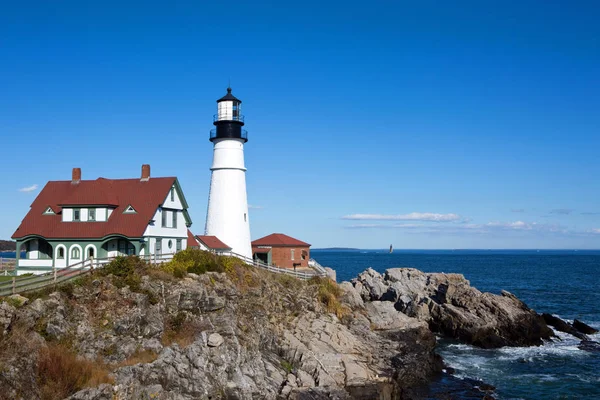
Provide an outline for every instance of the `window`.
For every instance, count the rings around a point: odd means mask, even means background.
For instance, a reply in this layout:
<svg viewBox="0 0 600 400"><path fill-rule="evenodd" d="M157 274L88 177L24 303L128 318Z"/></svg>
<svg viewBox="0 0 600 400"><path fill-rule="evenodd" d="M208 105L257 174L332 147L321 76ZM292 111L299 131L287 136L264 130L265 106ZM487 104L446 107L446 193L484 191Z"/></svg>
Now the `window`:
<svg viewBox="0 0 600 400"><path fill-rule="evenodd" d="M39 241L38 244L39 248L38 257L40 259L51 259L52 257L52 247L48 242L44 241Z"/></svg>
<svg viewBox="0 0 600 400"><path fill-rule="evenodd" d="M63 247L59 247L58 250L57 259L64 259L65 257L65 248Z"/></svg>
<svg viewBox="0 0 600 400"><path fill-rule="evenodd" d="M80 209L76 208L77 209L73 209L73 221L80 221L80 216L81 212Z"/></svg>
<svg viewBox="0 0 600 400"><path fill-rule="evenodd" d="M171 249L172 249L173 242L171 241L173 240L169 240L168 243L168 248Z"/></svg>
<svg viewBox="0 0 600 400"><path fill-rule="evenodd" d="M88 211L88 221L95 221L96 219L96 209L92 208L91 207Z"/></svg>
<svg viewBox="0 0 600 400"><path fill-rule="evenodd" d="M176 242L176 251L178 252L182 250L182 241L181 239L177 239Z"/></svg>
<svg viewBox="0 0 600 400"><path fill-rule="evenodd" d="M88 250L88 259L93 258L95 256L95 252L93 247L89 247Z"/></svg>
<svg viewBox="0 0 600 400"><path fill-rule="evenodd" d="M306 250L302 250L301 256L302 260L306 260L306 259L308 255L307 251Z"/></svg>
<svg viewBox="0 0 600 400"><path fill-rule="evenodd" d="M247 215L248 214L244 213L244 222L247 222Z"/></svg>
<svg viewBox="0 0 600 400"><path fill-rule="evenodd" d="M78 247L73 247L71 251L71 259L79 259L81 257L80 250Z"/></svg>
<svg viewBox="0 0 600 400"><path fill-rule="evenodd" d="M291 260L295 260L295 249L291 249Z"/></svg>
<svg viewBox="0 0 600 400"><path fill-rule="evenodd" d="M177 228L177 211L173 211L172 214L172 226L173 228Z"/></svg>
<svg viewBox="0 0 600 400"><path fill-rule="evenodd" d="M162 212L162 226L163 228L167 227L167 211L163 209Z"/></svg>
<svg viewBox="0 0 600 400"><path fill-rule="evenodd" d="M48 207L44 212L43 214L48 215L53 215L55 214L51 207Z"/></svg>
<svg viewBox="0 0 600 400"><path fill-rule="evenodd" d="M161 246L161 239L157 239L156 242L156 254L160 255L162 251Z"/></svg>
<svg viewBox="0 0 600 400"><path fill-rule="evenodd" d="M131 243L127 240L118 239L118 245L119 253L126 255L135 255L135 248L132 243Z"/></svg>
<svg viewBox="0 0 600 400"><path fill-rule="evenodd" d="M175 200L175 189L173 186L170 191L170 198L171 202L174 202Z"/></svg>
<svg viewBox="0 0 600 400"><path fill-rule="evenodd" d="M130 205L129 204L123 212L124 213L136 213L135 209Z"/></svg>

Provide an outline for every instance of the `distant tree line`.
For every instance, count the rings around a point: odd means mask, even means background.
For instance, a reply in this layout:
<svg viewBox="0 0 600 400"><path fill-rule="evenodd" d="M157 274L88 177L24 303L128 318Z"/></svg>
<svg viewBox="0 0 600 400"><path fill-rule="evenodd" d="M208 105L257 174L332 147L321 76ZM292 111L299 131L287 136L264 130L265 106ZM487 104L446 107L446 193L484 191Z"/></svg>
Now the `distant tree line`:
<svg viewBox="0 0 600 400"><path fill-rule="evenodd" d="M16 251L16 242L12 241L2 240L0 240L0 251Z"/></svg>

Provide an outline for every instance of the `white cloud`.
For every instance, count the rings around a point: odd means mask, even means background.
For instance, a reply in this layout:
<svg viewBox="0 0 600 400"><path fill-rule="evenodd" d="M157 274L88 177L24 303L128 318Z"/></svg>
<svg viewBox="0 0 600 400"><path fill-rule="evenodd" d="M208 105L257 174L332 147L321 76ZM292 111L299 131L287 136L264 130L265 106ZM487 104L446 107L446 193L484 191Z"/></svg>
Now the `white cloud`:
<svg viewBox="0 0 600 400"><path fill-rule="evenodd" d="M430 213L424 213L412 212L414 213L393 215L379 214L354 214L343 216L342 219L347 220L369 220L392 221L419 221L442 222L458 221L462 218L458 215L453 213L448 214Z"/></svg>
<svg viewBox="0 0 600 400"><path fill-rule="evenodd" d="M37 184L33 184L33 185L25 187L18 189L21 192L30 192L35 191L38 187L38 185Z"/></svg>
<svg viewBox="0 0 600 400"><path fill-rule="evenodd" d="M538 224L534 223L526 223L522 221L516 221L514 222L490 222L484 225L487 227L506 229L521 230L530 230Z"/></svg>
<svg viewBox="0 0 600 400"><path fill-rule="evenodd" d="M490 222L482 224L466 223L442 224L430 224L426 223L416 224L388 224L384 223L362 224L358 224L346 226L346 228L353 229L396 229L409 230L414 233L431 234L498 234L512 232L521 232L531 234L554 234L579 235L600 234L600 229L585 231L577 231L571 230L559 225L547 224L542 224L535 222L525 222L521 220L509 222Z"/></svg>
<svg viewBox="0 0 600 400"><path fill-rule="evenodd" d="M596 234L600 234L600 228L594 228L596 229L591 229L591 233Z"/></svg>
<svg viewBox="0 0 600 400"><path fill-rule="evenodd" d="M263 207L262 206L252 205L249 204L248 207L248 209L263 209Z"/></svg>

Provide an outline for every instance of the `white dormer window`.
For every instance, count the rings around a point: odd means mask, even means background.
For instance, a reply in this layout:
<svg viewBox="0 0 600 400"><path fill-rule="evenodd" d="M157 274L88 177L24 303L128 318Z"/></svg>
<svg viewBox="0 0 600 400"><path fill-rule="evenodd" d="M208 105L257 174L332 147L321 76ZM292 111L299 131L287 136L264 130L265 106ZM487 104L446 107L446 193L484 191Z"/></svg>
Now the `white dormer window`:
<svg viewBox="0 0 600 400"><path fill-rule="evenodd" d="M49 207L42 213L45 215L55 215L55 212L51 209L53 208Z"/></svg>
<svg viewBox="0 0 600 400"><path fill-rule="evenodd" d="M96 209L92 208L91 207L88 211L88 221L96 221Z"/></svg>
<svg viewBox="0 0 600 400"><path fill-rule="evenodd" d="M135 209L130 205L128 205L123 212L124 213L136 213Z"/></svg>

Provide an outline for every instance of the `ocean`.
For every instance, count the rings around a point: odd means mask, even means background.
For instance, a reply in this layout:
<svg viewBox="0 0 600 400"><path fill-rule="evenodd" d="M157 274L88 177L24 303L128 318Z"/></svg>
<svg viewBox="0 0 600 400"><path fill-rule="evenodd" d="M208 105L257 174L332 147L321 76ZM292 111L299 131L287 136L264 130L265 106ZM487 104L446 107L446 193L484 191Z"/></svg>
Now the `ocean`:
<svg viewBox="0 0 600 400"><path fill-rule="evenodd" d="M545 312L554 314L570 322L574 319L578 319L600 330L600 251L474 250L439 251L419 250L396 250L391 254L386 250L353 250L344 251L312 250L311 256L324 266L336 269L338 282L351 279L370 266L381 273L389 268L402 267L412 267L427 272L461 273L479 290L499 294L501 289L511 292L539 313ZM457 377L477 379L496 386L496 393L499 399L600 399L600 353L592 353L578 349L579 340L567 334L557 333L562 340L535 347L485 350L439 338L438 350L448 366L455 368ZM600 341L600 334L590 336L592 340Z"/></svg>

